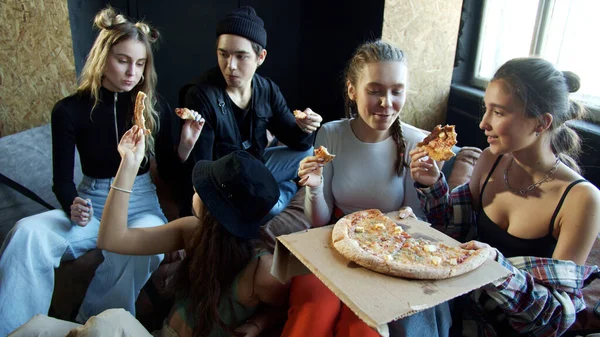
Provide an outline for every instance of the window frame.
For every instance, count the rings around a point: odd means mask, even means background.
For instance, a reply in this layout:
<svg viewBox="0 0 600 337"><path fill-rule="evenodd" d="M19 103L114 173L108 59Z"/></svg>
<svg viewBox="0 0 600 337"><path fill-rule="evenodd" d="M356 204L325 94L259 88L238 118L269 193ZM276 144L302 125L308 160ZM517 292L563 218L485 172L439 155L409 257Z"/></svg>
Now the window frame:
<svg viewBox="0 0 600 337"><path fill-rule="evenodd" d="M485 19L486 6L490 0L485 0L481 3L480 12L480 19L477 27L470 27L477 30L476 37L471 40L474 45L469 50L475 54L469 70L470 76L467 82L470 86L483 90L488 86L489 80L483 77L477 76L477 70L480 66L482 57L482 52L483 38L482 29L485 25L486 17ZM549 27L549 18L552 12L552 9L556 0L539 0L536 21L534 25L534 30L529 52L531 56L541 54L541 46L543 46L546 38L546 33ZM588 102L578 101L584 106L588 113L585 119L600 125L600 106ZM463 5L468 5L467 0ZM474 6L473 4L468 6Z"/></svg>

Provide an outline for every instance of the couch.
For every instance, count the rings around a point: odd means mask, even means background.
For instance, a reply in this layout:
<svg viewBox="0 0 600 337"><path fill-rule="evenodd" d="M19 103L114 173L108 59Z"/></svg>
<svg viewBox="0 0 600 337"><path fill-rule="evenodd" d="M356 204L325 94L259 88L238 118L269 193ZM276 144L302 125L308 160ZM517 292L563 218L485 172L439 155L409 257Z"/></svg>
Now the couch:
<svg viewBox="0 0 600 337"><path fill-rule="evenodd" d="M52 181L51 150L51 135L50 124L41 126L12 135L0 138L0 173L25 186L56 208L60 207L51 189ZM76 260L62 263L55 271L56 278L55 289L50 310L50 316L67 320L73 320L96 268L102 261L102 255L99 250L92 250ZM137 310L137 318L151 331L159 326L170 308L169 297L169 285L173 274L184 255L182 251L166 255L165 259L141 293L136 304ZM273 248L277 236L310 228L310 224L303 211L304 201L304 188L300 190L285 210L269 222L261 229L262 241L268 248ZM0 240L4 240L7 233L18 219L45 211L47 209L0 182ZM457 148L458 155L446 163L442 169L446 176L451 187L461 184L469 180L474 165L482 151L476 148ZM600 318L593 313L593 308L600 298L600 282L595 282L584 290L588 309L580 314L577 322L572 330L584 331L600 328ZM169 184L159 179L153 162L151 173L155 182L161 207L169 220L176 218L177 211L170 195ZM600 265L600 244L598 239L587 263ZM76 184L83 175L77 156L74 171Z"/></svg>

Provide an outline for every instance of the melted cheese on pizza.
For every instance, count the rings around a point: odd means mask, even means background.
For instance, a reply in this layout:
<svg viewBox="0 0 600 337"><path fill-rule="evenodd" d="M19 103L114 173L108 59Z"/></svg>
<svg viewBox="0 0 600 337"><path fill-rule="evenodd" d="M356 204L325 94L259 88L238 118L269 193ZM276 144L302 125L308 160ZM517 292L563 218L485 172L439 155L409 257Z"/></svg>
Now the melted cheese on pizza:
<svg viewBox="0 0 600 337"><path fill-rule="evenodd" d="M353 222L349 231L350 237L356 241L363 250L389 261L395 261L405 264L413 264L438 266L445 265L454 266L461 263L469 257L474 251L464 249L457 247L451 247L441 243L434 243L428 240L419 238L414 238L391 220L384 216L375 218L365 217L357 219Z"/></svg>

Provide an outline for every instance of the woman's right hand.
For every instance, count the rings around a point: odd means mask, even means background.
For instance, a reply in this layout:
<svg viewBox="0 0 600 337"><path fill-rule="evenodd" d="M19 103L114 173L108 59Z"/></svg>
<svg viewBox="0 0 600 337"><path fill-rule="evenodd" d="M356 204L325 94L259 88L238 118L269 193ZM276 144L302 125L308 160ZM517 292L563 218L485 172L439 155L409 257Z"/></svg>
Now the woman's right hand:
<svg viewBox="0 0 600 337"><path fill-rule="evenodd" d="M300 186L304 186L317 187L321 185L322 179L322 175L323 159L315 156L308 156L301 161L299 165L298 176L300 179L298 183Z"/></svg>
<svg viewBox="0 0 600 337"><path fill-rule="evenodd" d="M75 197L71 206L70 205L71 220L79 226L83 227L87 225L91 221L93 214L93 209L92 204L90 199L83 199L80 197Z"/></svg>
<svg viewBox="0 0 600 337"><path fill-rule="evenodd" d="M411 158L410 169L412 179L417 182L423 185L427 186L431 186L437 182L439 178L440 172L436 162L430 158L424 158L427 156L427 152L419 148L414 148L416 149L411 150L409 154Z"/></svg>

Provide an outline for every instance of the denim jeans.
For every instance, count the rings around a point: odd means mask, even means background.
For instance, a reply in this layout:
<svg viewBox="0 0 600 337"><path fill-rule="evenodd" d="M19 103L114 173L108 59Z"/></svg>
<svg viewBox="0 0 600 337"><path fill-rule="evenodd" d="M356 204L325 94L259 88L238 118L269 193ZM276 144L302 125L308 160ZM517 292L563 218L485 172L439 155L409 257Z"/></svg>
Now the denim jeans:
<svg viewBox="0 0 600 337"><path fill-rule="evenodd" d="M406 317L388 323L389 333L390 337L416 337L427 336L448 337L452 322L452 318L449 305L449 302L444 302L434 307L422 311Z"/></svg>
<svg viewBox="0 0 600 337"><path fill-rule="evenodd" d="M99 225L104 206L113 178L105 179L96 179L85 176L78 187L79 197L91 199L94 214L92 220L84 227L76 225L68 218L63 210L53 210L19 220L8 234L0 250L0 337L5 336L37 314L47 314L50 306L54 284L54 270L61 262L75 259L92 249L96 248ZM84 322L91 316L111 308L123 308L135 315L135 301L142 287L162 261L163 255L143 256L122 255L103 251L104 261L97 269L94 277L89 286L77 317L78 322ZM155 187L148 173L136 177L129 204L128 219L128 227L153 227L166 223L166 219L159 205Z"/></svg>
<svg viewBox="0 0 600 337"><path fill-rule="evenodd" d="M313 146L305 151L299 151L293 150L285 146L266 147L264 154L265 165L271 172L275 179L279 183L280 195L279 200L273 207L267 216L261 220L261 224L264 224L285 209L298 190L298 186L294 180L297 176L299 164L301 160L308 156L312 156L314 151Z"/></svg>

